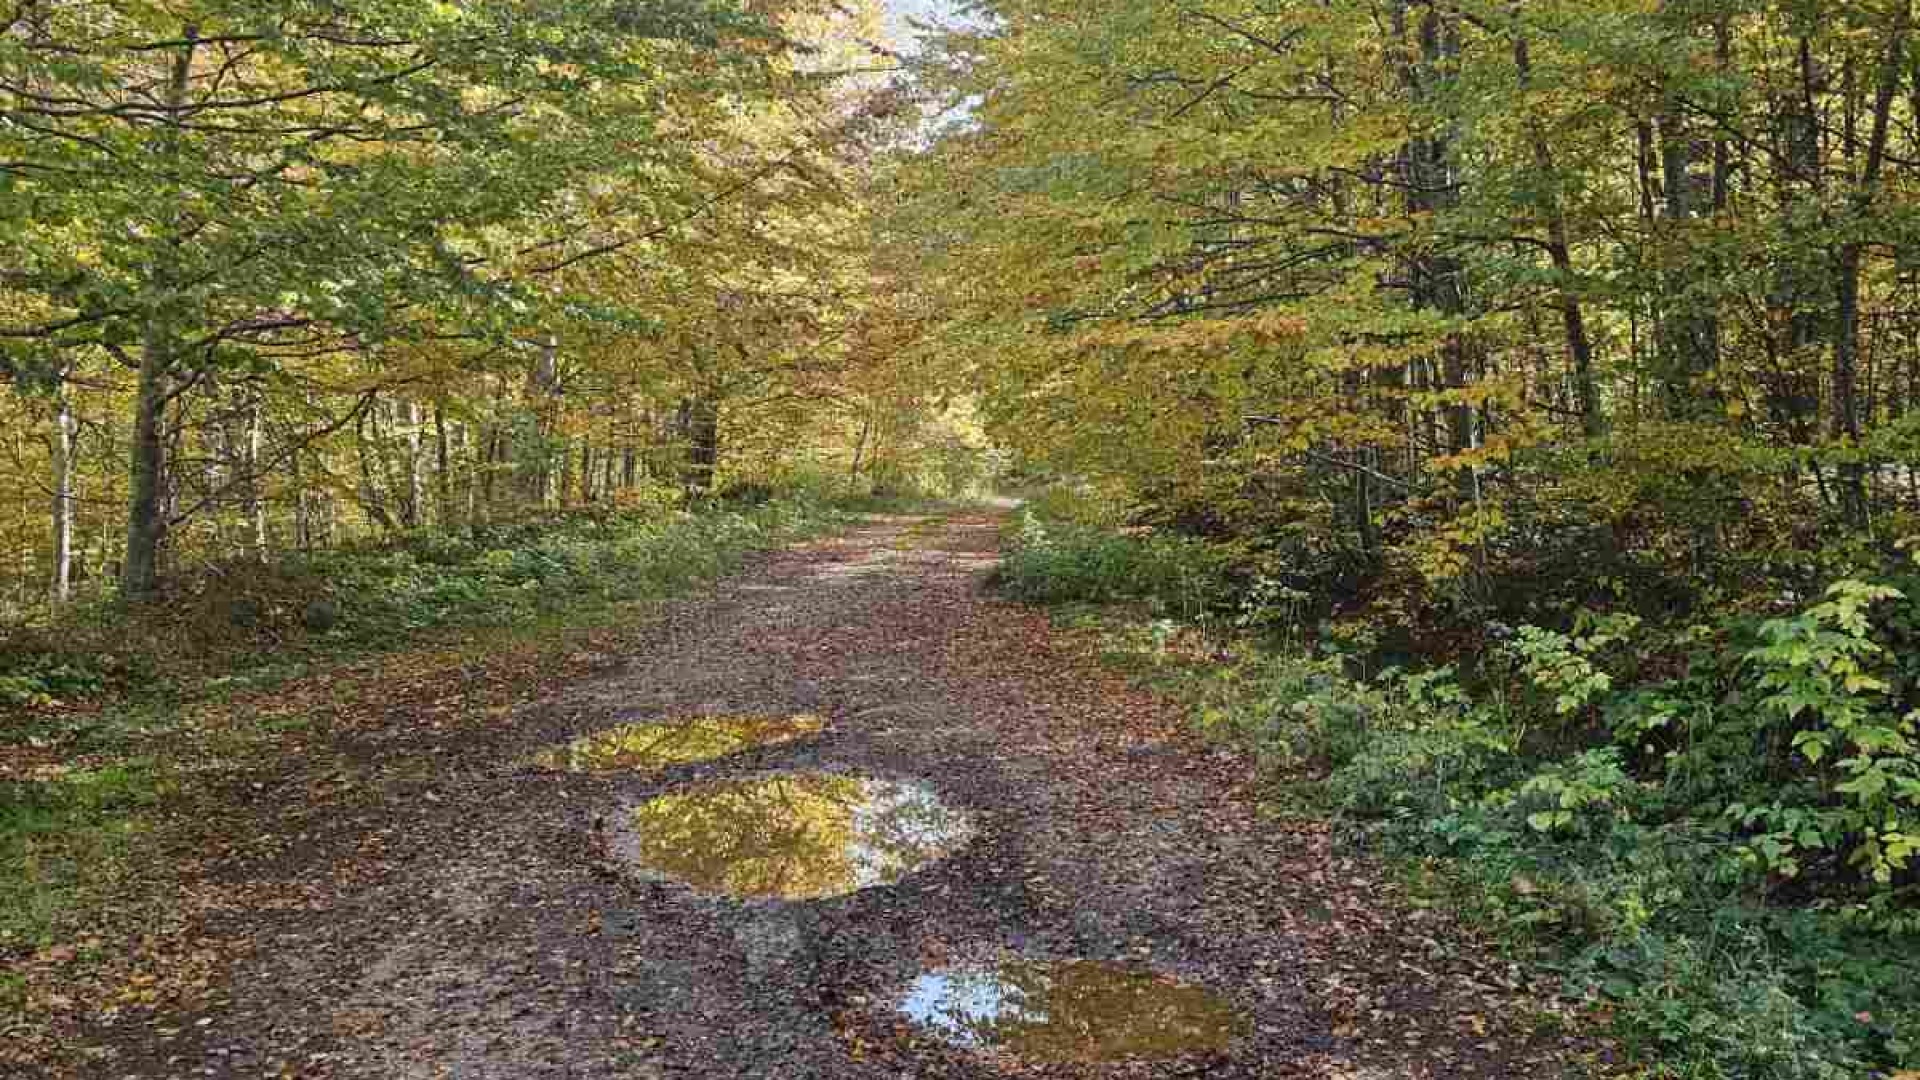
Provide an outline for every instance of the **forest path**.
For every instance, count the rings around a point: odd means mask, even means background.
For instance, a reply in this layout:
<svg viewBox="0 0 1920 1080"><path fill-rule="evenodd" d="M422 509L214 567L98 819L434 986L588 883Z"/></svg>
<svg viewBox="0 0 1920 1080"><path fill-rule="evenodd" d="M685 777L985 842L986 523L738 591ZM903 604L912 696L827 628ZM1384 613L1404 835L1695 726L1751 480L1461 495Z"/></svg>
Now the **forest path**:
<svg viewBox="0 0 1920 1080"><path fill-rule="evenodd" d="M981 587L996 558L998 517L877 518L848 534L772 554L701 595L665 604L580 671L553 673L519 706L471 716L420 704L434 682L459 684L462 670L425 674L428 690L396 688L374 720L339 721L308 747L300 780L239 782L220 828L233 850L199 869L198 892L228 898L200 908L195 939L237 959L217 967L203 1006L179 1015L122 1009L88 1032L100 1076L881 1078L1007 1076L1414 1077L1583 1075L1584 1045L1504 966L1464 943L1437 915L1402 904L1366 865L1333 855L1324 826L1261 818L1249 763L1192 735L1182 709L1130 686L1057 637L1043 615L996 600ZM607 838L641 801L703 781L794 769L921 783L973 822L970 841L894 883L815 901L737 900L634 874ZM1112 961L1211 989L1246 1018L1226 1047L1155 1062L1036 1061L953 1046L905 1023L897 1008L917 974L949 960L1009 956ZM658 773L576 774L529 767L528 754L617 722L685 713L815 711L828 721L819 736Z"/></svg>

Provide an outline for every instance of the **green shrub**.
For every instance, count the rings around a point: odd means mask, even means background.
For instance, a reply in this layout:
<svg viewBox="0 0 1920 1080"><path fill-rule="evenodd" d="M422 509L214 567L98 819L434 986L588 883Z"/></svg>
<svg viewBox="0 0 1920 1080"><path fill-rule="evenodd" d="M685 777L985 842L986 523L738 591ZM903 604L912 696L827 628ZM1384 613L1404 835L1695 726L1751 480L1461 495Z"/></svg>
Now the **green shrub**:
<svg viewBox="0 0 1920 1080"><path fill-rule="evenodd" d="M1585 617L1565 631L1520 627L1480 665L1471 692L1446 669L1354 679L1347 658L1245 650L1205 681L1195 704L1207 731L1244 742L1297 790L1304 775L1317 802L1335 814L1343 834L1427 871L1416 882L1440 891L1446 903L1541 955L1565 973L1569 992L1606 1000L1627 1043L1668 1076L1710 1079L1853 1077L1920 1066L1920 936L1911 929L1911 869L1891 865L1890 881L1877 881L1870 864L1849 866L1843 837L1881 821L1879 858L1895 859L1886 831L1907 831L1897 780L1912 761L1903 743L1874 734L1894 712L1883 666L1895 663L1865 612L1894 598L1844 585L1801 614L1657 637L1628 619ZM1792 877L1784 843L1810 845L1826 859ZM1755 818L1734 796L1765 790L1779 800L1780 812ZM1874 770L1845 757L1878 754L1886 788L1848 783ZM1659 668L1667 678L1628 686L1638 664ZM1834 749L1809 760L1810 730ZM1688 657L1676 675L1671 654Z"/></svg>
<svg viewBox="0 0 1920 1080"><path fill-rule="evenodd" d="M1303 768L1320 773L1349 762L1367 746L1373 722L1386 706L1385 696L1375 688L1354 683L1345 676L1342 660L1255 651L1246 655L1209 684L1208 696L1200 711L1203 727L1254 748L1270 771Z"/></svg>
<svg viewBox="0 0 1920 1080"><path fill-rule="evenodd" d="M45 707L72 700L90 698L106 690L106 676L91 667L85 658L42 652L28 652L23 654L0 656L0 705L19 707Z"/></svg>
<svg viewBox="0 0 1920 1080"><path fill-rule="evenodd" d="M1165 534L1129 535L1098 526L1046 521L1028 510L1019 516L1018 529L999 576L1006 593L1020 600L1038 604L1138 602L1148 605L1154 612L1192 620L1223 609L1230 595L1227 560L1221 552L1196 539Z"/></svg>

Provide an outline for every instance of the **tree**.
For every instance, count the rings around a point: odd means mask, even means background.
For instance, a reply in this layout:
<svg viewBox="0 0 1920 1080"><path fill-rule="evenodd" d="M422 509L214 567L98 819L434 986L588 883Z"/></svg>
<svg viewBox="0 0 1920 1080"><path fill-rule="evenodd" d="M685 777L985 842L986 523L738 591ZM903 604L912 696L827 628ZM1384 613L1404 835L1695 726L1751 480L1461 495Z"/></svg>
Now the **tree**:
<svg viewBox="0 0 1920 1080"><path fill-rule="evenodd" d="M1281 564L1316 565L1347 579L1416 576L1461 610L1484 610L1496 575L1562 565L1553 587L1577 591L1627 571L1617 560L1661 561L1677 577L1742 573L1740 560L1820 534L1886 543L1889 512L1916 508L1904 422L1917 370L1895 329L1915 317L1910 270L1896 253L1911 241L1916 65L1905 0L1821 4L1677 1L1653 7L1559 3L1107 4L1094 11L1047 0L999 0L987 25L952 37L946 103L970 102L968 120L914 167L927 274L947 282L947 346L976 354L969 374L998 436L1058 469L1119 481L1166 516L1289 546ZM1600 559L1576 555L1594 528L1610 538Z"/></svg>
<svg viewBox="0 0 1920 1080"><path fill-rule="evenodd" d="M135 596L155 587L168 532L196 508L171 506L170 422L186 393L231 378L286 383L298 364L334 354L376 355L391 342L507 341L532 300L518 281L492 269L513 262L502 241L520 241L537 218L541 250L565 253L575 225L552 201L590 176L639 175L646 165L621 151L644 140L662 111L656 96L669 61L702 68L708 77L781 46L769 27L733 8L695 4L645 10L614 0L472 4L298 3L274 6L200 0L182 5L119 5L109 10L28 4L15 7L0 35L0 91L6 95L0 142L7 192L4 286L17 315L1 330L11 371L62 370L72 356L102 352L137 372L123 588Z"/></svg>

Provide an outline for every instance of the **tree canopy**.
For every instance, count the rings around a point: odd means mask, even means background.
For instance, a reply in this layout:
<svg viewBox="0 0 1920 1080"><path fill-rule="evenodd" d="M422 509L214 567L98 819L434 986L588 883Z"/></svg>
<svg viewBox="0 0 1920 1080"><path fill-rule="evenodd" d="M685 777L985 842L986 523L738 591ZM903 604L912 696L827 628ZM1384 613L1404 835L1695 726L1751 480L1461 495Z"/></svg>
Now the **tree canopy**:
<svg viewBox="0 0 1920 1080"><path fill-rule="evenodd" d="M1723 3L1068 4L1006 0L983 27L949 40L949 101L970 101L969 121L917 169L930 273L943 276L951 333L1000 436L1058 470L1116 481L1182 519L1207 519L1279 547L1274 564L1324 585L1398 578L1467 610L1486 610L1495 581L1519 576L1568 598L1618 592L1622 578L1819 574L1822 547L1890 546L1911 531L1916 308L1910 262L1920 111L1907 3Z"/></svg>
<svg viewBox="0 0 1920 1080"><path fill-rule="evenodd" d="M0 35L1 372L17 386L12 532L20 541L16 602L51 562L58 596L77 574L149 594L177 560L322 545L360 532L459 522L652 488L710 490L719 476L773 466L766 448L800 443L856 474L875 459L853 447L871 391L857 389L874 231L865 196L874 149L894 136L894 60L875 4L681 2L301 3L15 4ZM29 506L54 504L53 549Z"/></svg>

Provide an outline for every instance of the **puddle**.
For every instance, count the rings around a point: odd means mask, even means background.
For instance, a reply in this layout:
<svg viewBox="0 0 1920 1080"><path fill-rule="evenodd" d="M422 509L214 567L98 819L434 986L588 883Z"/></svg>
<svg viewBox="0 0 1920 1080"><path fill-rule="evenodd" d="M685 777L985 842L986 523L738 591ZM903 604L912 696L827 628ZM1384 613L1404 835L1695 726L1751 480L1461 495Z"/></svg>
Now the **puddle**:
<svg viewBox="0 0 1920 1080"><path fill-rule="evenodd" d="M960 1047L1003 1050L1034 1062L1097 1062L1127 1059L1166 1059L1197 1052L1222 1051L1247 1028L1246 1022L1229 1004L1202 988L1120 966L1088 961L1049 963L1013 960L999 964L953 966L924 973L914 982L899 1009L918 1026Z"/></svg>
<svg viewBox="0 0 1920 1080"><path fill-rule="evenodd" d="M576 772L644 771L715 759L758 747L777 745L820 733L825 724L821 717L810 714L787 716L761 715L723 715L692 718L684 721L625 725L593 733L568 744L540 752L531 760L540 767Z"/></svg>
<svg viewBox="0 0 1920 1080"><path fill-rule="evenodd" d="M643 868L669 876L703 892L748 898L813 899L835 896L894 881L960 847L972 834L964 814L945 806L929 789L916 785L818 773L790 773L703 784L663 795L638 806L632 813L632 853Z"/></svg>

